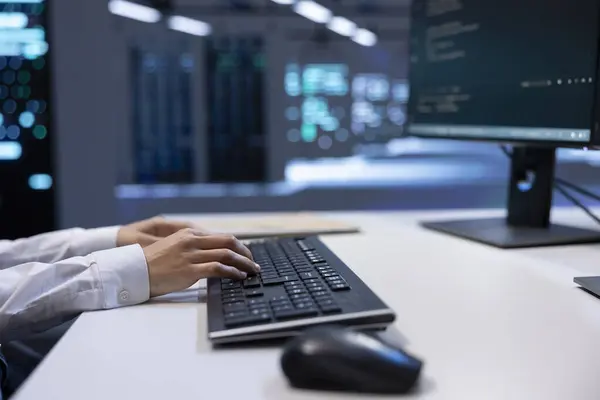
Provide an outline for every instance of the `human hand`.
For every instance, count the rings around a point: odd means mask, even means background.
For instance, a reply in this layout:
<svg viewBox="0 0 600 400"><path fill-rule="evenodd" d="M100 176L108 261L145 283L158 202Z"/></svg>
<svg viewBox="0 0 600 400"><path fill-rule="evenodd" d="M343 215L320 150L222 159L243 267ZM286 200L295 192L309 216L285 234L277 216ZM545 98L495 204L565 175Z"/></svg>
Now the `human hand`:
<svg viewBox="0 0 600 400"><path fill-rule="evenodd" d="M189 228L193 228L191 224L183 222L167 220L162 217L156 217L151 219L145 220L121 227L117 236L117 246L121 247L134 244L140 244L143 248L171 235L183 229ZM197 234L206 234L198 230Z"/></svg>
<svg viewBox="0 0 600 400"><path fill-rule="evenodd" d="M248 248L232 236L205 235L201 231L201 236L191 229L184 229L143 249L147 262L150 281L150 296L154 297L186 289L201 279L210 277L227 278L240 280L246 278L248 273L259 273L260 267L252 260L252 255Z"/></svg>

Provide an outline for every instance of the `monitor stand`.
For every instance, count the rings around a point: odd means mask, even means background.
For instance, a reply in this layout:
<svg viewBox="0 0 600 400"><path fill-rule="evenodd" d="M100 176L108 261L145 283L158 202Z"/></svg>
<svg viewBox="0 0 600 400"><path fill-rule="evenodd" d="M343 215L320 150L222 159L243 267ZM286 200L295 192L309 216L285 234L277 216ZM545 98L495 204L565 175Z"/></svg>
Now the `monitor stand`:
<svg viewBox="0 0 600 400"><path fill-rule="evenodd" d="M556 148L514 147L511 165L511 177L508 200L508 215L504 218L437 222L423 222L423 226L429 229L504 249L596 243L600 242L600 232L572 227L550 224L550 211L552 203L556 154Z"/></svg>

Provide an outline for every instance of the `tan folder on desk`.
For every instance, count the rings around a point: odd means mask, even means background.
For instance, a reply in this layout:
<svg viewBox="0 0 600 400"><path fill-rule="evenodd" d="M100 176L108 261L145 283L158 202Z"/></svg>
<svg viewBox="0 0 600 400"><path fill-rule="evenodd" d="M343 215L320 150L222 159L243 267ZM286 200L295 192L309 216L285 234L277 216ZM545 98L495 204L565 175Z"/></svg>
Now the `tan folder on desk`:
<svg viewBox="0 0 600 400"><path fill-rule="evenodd" d="M281 236L303 236L350 233L357 233L361 230L356 226L339 221L321 217L308 213L295 213L291 214L280 214L265 216L226 216L215 218L209 218L205 220L197 219L191 222L210 232L228 234L234 235L240 239L251 239Z"/></svg>

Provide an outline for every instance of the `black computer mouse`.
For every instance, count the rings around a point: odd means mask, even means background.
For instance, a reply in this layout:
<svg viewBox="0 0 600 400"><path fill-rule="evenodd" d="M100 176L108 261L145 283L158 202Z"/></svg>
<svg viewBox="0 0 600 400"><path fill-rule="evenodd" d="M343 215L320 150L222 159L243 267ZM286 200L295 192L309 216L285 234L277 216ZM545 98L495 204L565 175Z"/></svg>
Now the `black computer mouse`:
<svg viewBox="0 0 600 400"><path fill-rule="evenodd" d="M322 327L308 330L301 335L291 340L285 347L281 360L281 366L291 385L298 388L320 390L331 390L378 394L403 394L411 391L418 381L423 363L418 359L370 334L358 332L348 329L332 327Z"/></svg>

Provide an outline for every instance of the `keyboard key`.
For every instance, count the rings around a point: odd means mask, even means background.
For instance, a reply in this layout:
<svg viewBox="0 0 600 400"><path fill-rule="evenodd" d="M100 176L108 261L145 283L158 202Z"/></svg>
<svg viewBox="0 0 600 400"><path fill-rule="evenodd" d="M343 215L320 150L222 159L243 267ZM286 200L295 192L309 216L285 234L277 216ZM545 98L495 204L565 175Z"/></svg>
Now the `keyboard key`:
<svg viewBox="0 0 600 400"><path fill-rule="evenodd" d="M304 280L314 278L318 276L317 273L313 272L305 272L299 274L300 279Z"/></svg>
<svg viewBox="0 0 600 400"><path fill-rule="evenodd" d="M251 290L253 291L246 292L246 297L258 297L263 296L264 293L260 290Z"/></svg>
<svg viewBox="0 0 600 400"><path fill-rule="evenodd" d="M286 282L293 281L297 280L297 276L291 275L287 275L276 278L270 279L264 279L263 281L263 285L268 286L273 285L277 285L282 284Z"/></svg>
<svg viewBox="0 0 600 400"><path fill-rule="evenodd" d="M271 316L268 314L263 314L259 315L226 319L224 321L226 327L230 328L267 322L271 321Z"/></svg>
<svg viewBox="0 0 600 400"><path fill-rule="evenodd" d="M289 276L296 277L297 278L293 280L298 280L296 271L293 269L284 269L286 270L282 270L278 271L280 277L281 276Z"/></svg>
<svg viewBox="0 0 600 400"><path fill-rule="evenodd" d="M291 295L290 298L292 301L296 301L300 300L311 299L311 296L308 294L293 294L295 295Z"/></svg>
<svg viewBox="0 0 600 400"><path fill-rule="evenodd" d="M249 314L245 311L235 311L233 312L229 312L224 314L224 318L227 319L243 317L248 315Z"/></svg>
<svg viewBox="0 0 600 400"><path fill-rule="evenodd" d="M287 300L283 301L271 302L270 305L272 307L276 307L291 306L292 304L290 300Z"/></svg>
<svg viewBox="0 0 600 400"><path fill-rule="evenodd" d="M266 305L266 301L263 299L250 299L249 301L248 299L248 304L250 307L260 305Z"/></svg>
<svg viewBox="0 0 600 400"><path fill-rule="evenodd" d="M341 306L340 308L337 304L333 304L333 305L321 307L321 311L328 314L331 313L337 313L342 311Z"/></svg>
<svg viewBox="0 0 600 400"><path fill-rule="evenodd" d="M336 272L335 270L331 269L328 269L324 270L318 270L318 272L322 275L327 273L331 273L335 274Z"/></svg>
<svg viewBox="0 0 600 400"><path fill-rule="evenodd" d="M260 281L261 280L257 277L251 277L244 281L243 286L244 284L244 288L254 288L259 287L261 286Z"/></svg>
<svg viewBox="0 0 600 400"><path fill-rule="evenodd" d="M292 295L297 294L305 294L308 292L304 289L293 289L288 291L288 294Z"/></svg>
<svg viewBox="0 0 600 400"><path fill-rule="evenodd" d="M282 284L288 281L286 280L288 279L282 279L279 277L272 277L274 278L264 279L263 280L263 285L267 286L278 285Z"/></svg>
<svg viewBox="0 0 600 400"><path fill-rule="evenodd" d="M320 278L316 277L314 278L310 278L303 281L305 284L314 283L320 283L322 282Z"/></svg>
<svg viewBox="0 0 600 400"><path fill-rule="evenodd" d="M230 282L232 283L222 284L221 287L223 290L240 288L241 287L241 283L239 282Z"/></svg>
<svg viewBox="0 0 600 400"><path fill-rule="evenodd" d="M272 267L272 263L268 259L264 260L258 259L255 258L255 262L260 265L261 269L268 268Z"/></svg>
<svg viewBox="0 0 600 400"><path fill-rule="evenodd" d="M271 298L270 301L273 302L278 301L287 300L290 298L287 296L278 296Z"/></svg>
<svg viewBox="0 0 600 400"><path fill-rule="evenodd" d="M269 307L258 307L256 308L250 308L249 312L255 314L253 315L260 314L270 313Z"/></svg>
<svg viewBox="0 0 600 400"><path fill-rule="evenodd" d="M265 314L269 313L267 308L264 308L260 309L254 309L250 310L249 315L253 316Z"/></svg>
<svg viewBox="0 0 600 400"><path fill-rule="evenodd" d="M240 291L238 291L227 293L221 293L221 297L222 299L226 299L231 297L235 297L244 296L244 292Z"/></svg>
<svg viewBox="0 0 600 400"><path fill-rule="evenodd" d="M300 285L292 286L285 287L286 291L288 294L293 290L305 290L305 286L302 284L298 284Z"/></svg>
<svg viewBox="0 0 600 400"><path fill-rule="evenodd" d="M293 268L286 268L278 270L278 273L281 275L295 275L296 272L295 271Z"/></svg>
<svg viewBox="0 0 600 400"><path fill-rule="evenodd" d="M300 274L303 273L310 272L314 272L314 269L310 267L298 267L297 269L296 267L296 272Z"/></svg>
<svg viewBox="0 0 600 400"><path fill-rule="evenodd" d="M337 305L337 303L330 297L327 298L317 299L317 303L321 308L324 307L335 305Z"/></svg>
<svg viewBox="0 0 600 400"><path fill-rule="evenodd" d="M292 310L275 312L274 309L274 315L275 319L279 320L283 320L301 318L315 316L319 315L317 309L300 309L298 310Z"/></svg>
<svg viewBox="0 0 600 400"><path fill-rule="evenodd" d="M226 295L230 295L241 294L243 293L241 289L226 289L228 290L224 290L221 292L223 296Z"/></svg>
<svg viewBox="0 0 600 400"><path fill-rule="evenodd" d="M317 281L313 281L315 282L310 282L305 285L309 290L312 288L321 288L321 290L326 290L326 286L324 283Z"/></svg>
<svg viewBox="0 0 600 400"><path fill-rule="evenodd" d="M316 298L319 297L331 296L329 292L327 291L321 291L317 292L311 292L311 295Z"/></svg>
<svg viewBox="0 0 600 400"><path fill-rule="evenodd" d="M267 301L266 303L265 301L252 303L253 300L258 300L256 299L249 299L247 304L249 308L252 308L267 307L268 305Z"/></svg>
<svg viewBox="0 0 600 400"><path fill-rule="evenodd" d="M290 288L286 290L286 292L288 296L295 295L307 295L308 293L306 289L302 287L299 287L295 288Z"/></svg>
<svg viewBox="0 0 600 400"><path fill-rule="evenodd" d="M243 295L243 291L240 289L233 289L235 290L231 290L224 292L222 292L221 297L224 298L230 297L241 296Z"/></svg>
<svg viewBox="0 0 600 400"><path fill-rule="evenodd" d="M314 247L309 243L305 241L300 240L296 242L298 246L301 250L306 252L314 250Z"/></svg>
<svg viewBox="0 0 600 400"><path fill-rule="evenodd" d="M338 273L326 272L328 273L322 273L321 275L325 278L341 277L340 276Z"/></svg>
<svg viewBox="0 0 600 400"><path fill-rule="evenodd" d="M351 289L349 285L344 283L345 284L340 284L332 285L331 288L332 291L340 291L349 290Z"/></svg>
<svg viewBox="0 0 600 400"><path fill-rule="evenodd" d="M278 269L292 267L292 265L289 261L285 260L286 261L282 261L276 262L274 263L275 269Z"/></svg>
<svg viewBox="0 0 600 400"><path fill-rule="evenodd" d="M295 303L295 307L298 309L311 309L315 308L315 304L313 302L309 301L305 302L301 302Z"/></svg>
<svg viewBox="0 0 600 400"><path fill-rule="evenodd" d="M231 297L223 298L222 300L222 304L229 304L243 302L244 298L243 296L234 296L236 297Z"/></svg>
<svg viewBox="0 0 600 400"><path fill-rule="evenodd" d="M246 309L246 305L245 302L234 302L236 303L225 304L223 307L224 311L227 312L237 311L244 310Z"/></svg>
<svg viewBox="0 0 600 400"><path fill-rule="evenodd" d="M318 270L319 274L321 274L321 276L324 274L336 274L336 271L332 269L328 269L326 270Z"/></svg>
<svg viewBox="0 0 600 400"><path fill-rule="evenodd" d="M295 309L291 306L293 305L287 305L285 306L277 306L272 308L274 314L276 315L279 313L291 311L292 311Z"/></svg>
<svg viewBox="0 0 600 400"><path fill-rule="evenodd" d="M311 287L308 288L308 290L310 293L314 293L321 292L325 290L325 287L320 285L319 286Z"/></svg>
<svg viewBox="0 0 600 400"><path fill-rule="evenodd" d="M303 287L303 285L301 282L297 281L290 281L292 282L287 282L283 285L287 288L292 288Z"/></svg>

